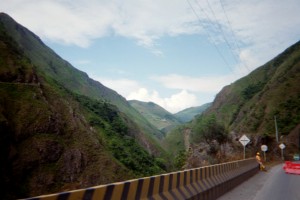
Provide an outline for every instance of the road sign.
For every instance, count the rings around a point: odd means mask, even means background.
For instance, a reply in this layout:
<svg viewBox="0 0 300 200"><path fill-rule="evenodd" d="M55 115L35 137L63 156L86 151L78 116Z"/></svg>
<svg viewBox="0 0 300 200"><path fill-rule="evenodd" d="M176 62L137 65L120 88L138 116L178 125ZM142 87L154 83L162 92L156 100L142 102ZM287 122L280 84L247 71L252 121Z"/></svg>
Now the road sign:
<svg viewBox="0 0 300 200"><path fill-rule="evenodd" d="M265 151L269 150L268 149L267 145L261 145L261 150L265 152Z"/></svg>
<svg viewBox="0 0 300 200"><path fill-rule="evenodd" d="M280 149L284 149L285 147L286 146L282 143L279 145Z"/></svg>
<svg viewBox="0 0 300 200"><path fill-rule="evenodd" d="M244 160L245 158L245 147L250 141L250 139L245 135L243 135L239 140L244 147Z"/></svg>
<svg viewBox="0 0 300 200"><path fill-rule="evenodd" d="M282 160L284 160L283 151L283 149L286 147L282 142L279 146L279 147L281 150L281 154Z"/></svg>
<svg viewBox="0 0 300 200"><path fill-rule="evenodd" d="M268 146L266 145L261 145L261 150L264 152L264 161L266 161L266 153L265 153L268 149Z"/></svg>
<svg viewBox="0 0 300 200"><path fill-rule="evenodd" d="M250 139L245 135L243 135L239 140L243 146L246 146L250 141Z"/></svg>

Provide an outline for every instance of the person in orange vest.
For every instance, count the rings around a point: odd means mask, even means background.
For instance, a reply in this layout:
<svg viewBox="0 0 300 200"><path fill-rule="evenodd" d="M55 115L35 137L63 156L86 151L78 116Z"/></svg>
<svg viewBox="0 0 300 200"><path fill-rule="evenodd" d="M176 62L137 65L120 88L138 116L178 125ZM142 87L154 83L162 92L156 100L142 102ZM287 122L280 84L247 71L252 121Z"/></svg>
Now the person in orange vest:
<svg viewBox="0 0 300 200"><path fill-rule="evenodd" d="M260 154L258 151L256 154L256 159L260 166L260 170L263 171L265 170L265 166L263 165L261 157L260 158Z"/></svg>

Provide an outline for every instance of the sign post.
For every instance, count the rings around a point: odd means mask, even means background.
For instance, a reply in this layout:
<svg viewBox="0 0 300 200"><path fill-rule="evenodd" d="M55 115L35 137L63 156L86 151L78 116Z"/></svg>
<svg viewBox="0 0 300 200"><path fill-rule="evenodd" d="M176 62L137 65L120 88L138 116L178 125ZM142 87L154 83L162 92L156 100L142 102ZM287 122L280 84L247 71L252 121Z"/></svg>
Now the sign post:
<svg viewBox="0 0 300 200"><path fill-rule="evenodd" d="M261 145L261 149L264 153L264 160L266 163L266 154L265 153L268 149L267 145Z"/></svg>
<svg viewBox="0 0 300 200"><path fill-rule="evenodd" d="M285 146L282 142L279 146L279 147L281 150L281 156L282 160L284 160L283 151L283 150L285 147Z"/></svg>
<svg viewBox="0 0 300 200"><path fill-rule="evenodd" d="M250 141L250 139L245 135L243 135L239 140L242 145L243 145L244 149L244 160L245 158L245 147Z"/></svg>

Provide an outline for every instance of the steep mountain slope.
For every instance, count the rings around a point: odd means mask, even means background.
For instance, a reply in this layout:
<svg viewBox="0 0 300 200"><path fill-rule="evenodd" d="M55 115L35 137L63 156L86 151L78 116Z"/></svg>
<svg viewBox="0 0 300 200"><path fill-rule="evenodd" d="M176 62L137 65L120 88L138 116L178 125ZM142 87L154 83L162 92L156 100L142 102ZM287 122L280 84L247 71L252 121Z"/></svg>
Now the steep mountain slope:
<svg viewBox="0 0 300 200"><path fill-rule="evenodd" d="M126 113L130 113L139 117L144 118L128 104L123 98L113 91L92 80L85 74L75 69L46 46L33 34L25 28L14 22L7 14L0 13L0 128L1 132L0 139L0 154L1 170L0 174L1 192L3 199L11 199L22 198L66 190L85 187L128 179L140 176L145 176L163 172L165 168L161 158L157 159L146 151L143 147L152 152L161 153L160 149L156 147L153 137L144 134L142 129ZM151 126L145 125L151 130ZM119 109L116 105L121 105ZM136 141L144 145L139 145Z"/></svg>
<svg viewBox="0 0 300 200"><path fill-rule="evenodd" d="M160 130L166 133L167 132L171 129L180 124L182 123L168 111L156 104L152 102L143 102L135 100L131 100L130 102L129 100L130 105L133 107L141 114L154 126Z"/></svg>
<svg viewBox="0 0 300 200"><path fill-rule="evenodd" d="M188 122L192 120L195 116L200 114L202 113L213 104L212 103L208 103L204 104L200 106L188 108L181 111L173 115L181 121L184 122Z"/></svg>
<svg viewBox="0 0 300 200"><path fill-rule="evenodd" d="M274 134L274 116L277 117L279 131L283 134L287 134L300 123L300 42L298 42L272 60L254 71L247 76L239 80L234 83L223 88L221 92L216 97L211 107L207 110L206 114L213 113L222 121L227 128L236 132L267 134Z"/></svg>
<svg viewBox="0 0 300 200"><path fill-rule="evenodd" d="M152 142L148 141L146 146L144 139L139 141L145 146L148 147L153 146L147 150L153 153L158 153L156 149L158 147L152 144L154 139L162 137L162 133L154 127L141 115L134 109L129 104L124 98L114 91L104 86L100 83L89 78L87 74L78 70L75 68L45 45L37 36L24 27L16 23L14 20L4 13L0 13L0 16L3 27L9 34L19 47L30 60L35 67L36 65L36 71L47 79L54 81L66 88L75 93L84 95L96 100L105 100L115 105L123 112L139 125L144 132L151 136L155 135L155 137L147 140L152 140Z"/></svg>
<svg viewBox="0 0 300 200"><path fill-rule="evenodd" d="M294 153L300 153L300 45L300 41L287 49L282 53L264 65L256 69L248 75L225 87L217 95L211 106L207 110L190 122L177 128L169 133L164 140L165 144L174 154L181 167L197 167L209 164L213 164L230 160L243 159L242 146L238 140L244 133L249 137L251 141L246 148L246 157L250 157L254 156L256 151L261 151L260 146L265 143L269 148L267 153L270 160L281 160L281 151L276 140L274 117L276 117L279 135L279 143L284 143L286 146L284 153L286 159L292 159ZM185 138L188 134L190 136L189 141Z"/></svg>
<svg viewBox="0 0 300 200"><path fill-rule="evenodd" d="M232 84L224 87L216 97L212 105L201 115L191 122L188 128L192 130L191 135L192 150L188 157L187 166L194 167L205 164L242 158L242 147L238 140L244 133L251 140L246 149L246 157L254 156L256 151L261 151L260 147L263 143L268 146L268 159L273 160L281 160L281 151L278 143L284 143L286 147L284 151L285 159L292 159L294 153L299 153L300 149L300 46L300 42L298 42L264 65L251 72L249 75L238 80ZM276 119L279 135L279 141L276 140L274 119L276 115ZM184 133L186 129L181 132Z"/></svg>

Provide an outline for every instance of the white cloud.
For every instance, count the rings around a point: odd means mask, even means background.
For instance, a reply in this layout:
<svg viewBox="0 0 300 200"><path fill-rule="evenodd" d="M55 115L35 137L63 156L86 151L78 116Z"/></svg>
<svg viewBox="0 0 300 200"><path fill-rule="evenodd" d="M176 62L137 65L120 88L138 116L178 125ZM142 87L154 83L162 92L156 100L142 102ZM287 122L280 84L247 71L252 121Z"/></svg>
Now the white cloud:
<svg viewBox="0 0 300 200"><path fill-rule="evenodd" d="M182 90L182 91L178 93L173 95L169 98L164 99L164 103L165 103L164 107L171 111L170 112L174 113L182 110L186 108L195 106L199 106L199 103L195 94L190 93L185 90Z"/></svg>
<svg viewBox="0 0 300 200"><path fill-rule="evenodd" d="M92 77L106 86L116 91L128 100L137 100L147 102L153 102L161 106L170 112L174 113L184 109L188 107L198 106L204 103L207 103L206 99L199 100L196 94L191 93L183 89L178 92L173 94L168 97L162 97L158 91L147 88L138 82L134 80L124 79L111 79L100 77Z"/></svg>
<svg viewBox="0 0 300 200"><path fill-rule="evenodd" d="M193 77L185 76L174 74L169 74L169 75L153 77L152 79L161 83L164 87L172 89L177 89L196 92L202 92L215 93L220 91L224 85L226 85L236 79L235 75L217 76L197 77Z"/></svg>
<svg viewBox="0 0 300 200"><path fill-rule="evenodd" d="M242 48L239 55L242 59L242 61L252 68L258 67L274 57L278 53L282 51L289 46L299 40L300 28L299 11L300 5L298 0L289 0L285 1L277 0L262 0L244 1L234 0L225 2L228 15L229 18L236 37L241 42L245 44ZM226 24L224 20L223 24Z"/></svg>
<svg viewBox="0 0 300 200"><path fill-rule="evenodd" d="M115 11L110 7L110 3L105 1L99 2L94 0L87 3L85 1L53 0L45 0L41 1L27 0L15 0L8 3L3 1L0 3L0 7L10 14L14 18L19 22L27 27L44 39L53 41L58 43L73 44L82 47L88 47L93 39L105 36L108 34L111 23L113 23L115 16Z"/></svg>
<svg viewBox="0 0 300 200"><path fill-rule="evenodd" d="M238 55L236 58L240 61L239 65L246 65L251 70L263 64L275 56L289 46L299 40L300 28L299 12L300 8L300 4L298 0L289 0L285 1L279 0L253 0L249 1L231 0L189 0L198 17L199 21L206 31L209 41L213 43L217 46L221 43L226 44L231 52Z"/></svg>
<svg viewBox="0 0 300 200"><path fill-rule="evenodd" d="M300 18L299 14L300 6L299 0L253 0L249 1L231 0L190 0L186 1L178 0L162 0L158 1L144 0L90 0L87 4L86 0L45 0L41 1L31 0L14 0L10 1L0 1L0 9L37 34L44 40L70 45L76 45L82 47L88 47L95 39L115 35L133 39L140 45L148 49L154 54L160 56L164 55L160 48L158 41L161 37L195 34L208 35L208 40L218 47L220 43L227 44L239 61L232 75L204 77L192 77L175 74L161 75L152 78L166 88L175 89L179 92L168 97L161 97L158 91L152 90L134 80L124 79L94 78L107 86L115 90L125 97L135 97L145 101L153 101L173 111L179 109L181 105L192 105L198 101L194 96L203 93L216 93L224 86L245 75L252 70L268 61L293 43L299 40L300 30ZM89 64L83 62L80 64ZM174 102L178 103L177 107Z"/></svg>
<svg viewBox="0 0 300 200"><path fill-rule="evenodd" d="M2 1L0 7L19 22L32 30L44 39L67 44L74 44L83 47L89 46L93 39L107 36L109 34L113 34L136 39L138 44L146 47L150 49L155 53L160 53L155 46L155 41L162 36L167 35L189 34L198 32L199 25L190 23L194 20L194 16L188 12L188 8L186 2L179 0L150 1L146 0L129 0L125 2L120 0L90 0L88 3L84 0L45 0L41 1L25 0L14 0L9 3Z"/></svg>
<svg viewBox="0 0 300 200"><path fill-rule="evenodd" d="M159 105L167 110L172 113L175 113L184 109L188 107L198 106L199 102L196 95L188 92L186 90L182 90L179 92L170 96L165 98L161 97L157 91L150 91L145 88L141 88L129 94L127 97L128 100L138 100L148 102L153 102Z"/></svg>
<svg viewBox="0 0 300 200"><path fill-rule="evenodd" d="M131 100L138 100L148 102L156 102L156 103L161 105L162 101L162 100L159 96L158 92L154 90L154 91L151 92L147 90L149 89L143 88L139 88L139 89L128 94L126 99Z"/></svg>
<svg viewBox="0 0 300 200"><path fill-rule="evenodd" d="M116 34L123 36L137 39L139 44L146 47L151 48L155 46L155 41L163 36L168 35L190 34L199 32L200 29L199 24L193 23L195 20L193 13L189 12L190 10L187 3L185 1L177 0L152 1L146 0L130 0L125 2L120 5L118 20L113 24L113 28Z"/></svg>
<svg viewBox="0 0 300 200"><path fill-rule="evenodd" d="M249 57L244 57L244 62L250 65L254 59L257 66L274 57L276 53L281 51L299 39L300 29L299 11L300 5L298 0L254 0L250 1L230 0L190 0L186 1L178 0L162 0L158 1L140 0L90 0L87 4L86 0L45 0L41 1L31 0L15 0L13 1L0 1L0 10L6 12L44 39L66 44L72 44L84 47L89 46L94 39L108 36L112 34L135 39L138 44L147 48L156 55L163 55L156 42L163 36L171 36L191 34L208 34L211 42L219 43L227 41L230 46L240 54L248 52ZM240 44L241 49L237 48L235 44ZM193 11L197 12L197 18ZM246 59L251 56L251 60Z"/></svg>
<svg viewBox="0 0 300 200"><path fill-rule="evenodd" d="M172 75L164 77L160 77L162 86L160 91L150 89L145 86L141 84L137 81L128 79L111 79L100 77L92 77L106 86L116 91L128 100L137 100L147 102L153 102L161 106L170 112L175 113L189 107L198 106L208 102L212 101L212 95L219 91L224 85L225 80L222 80L222 77L214 79L213 78L197 79L195 78L191 81L187 83L186 79L193 79L190 77L182 77L178 75ZM177 91L170 95L164 97L161 95L166 88L176 89ZM219 81L216 85L211 83ZM182 82L186 82L186 84L182 84ZM177 84L171 85L176 82Z"/></svg>

